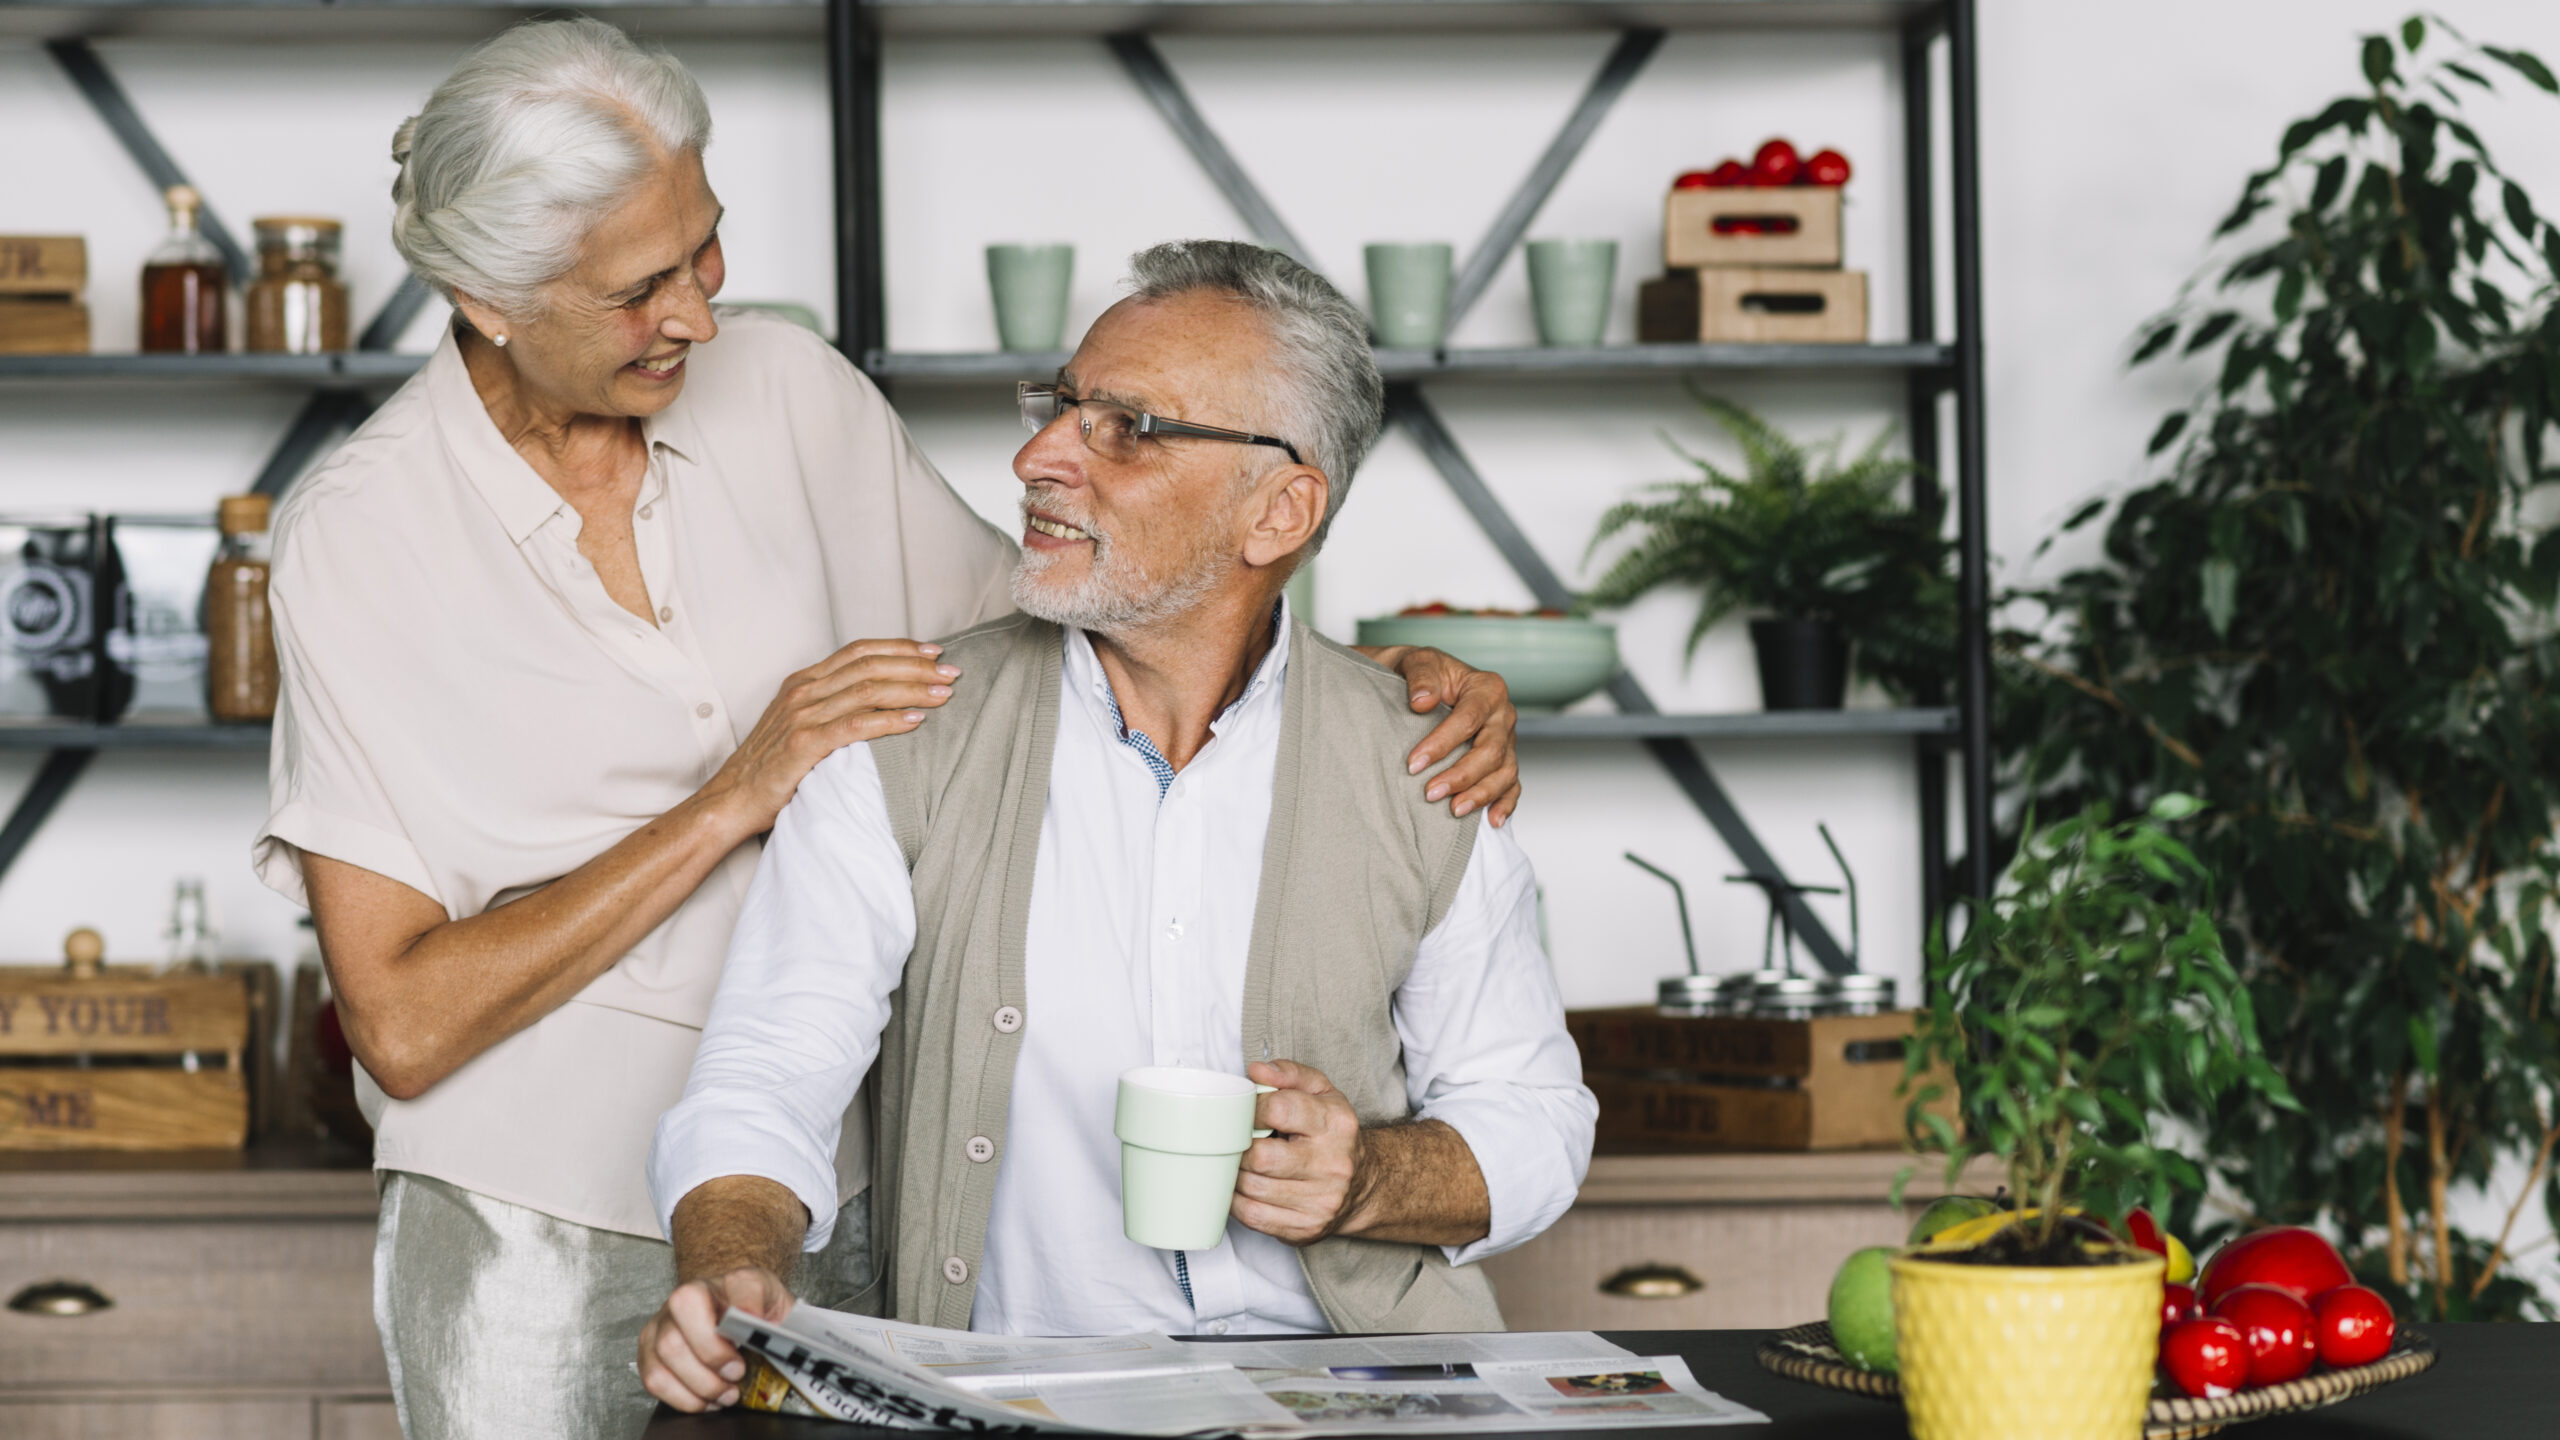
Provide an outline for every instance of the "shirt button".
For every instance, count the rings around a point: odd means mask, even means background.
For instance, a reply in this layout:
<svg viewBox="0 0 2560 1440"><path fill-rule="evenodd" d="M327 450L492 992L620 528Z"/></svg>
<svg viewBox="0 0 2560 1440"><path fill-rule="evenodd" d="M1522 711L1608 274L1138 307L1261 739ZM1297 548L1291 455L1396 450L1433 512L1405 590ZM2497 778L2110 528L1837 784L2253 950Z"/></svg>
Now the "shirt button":
<svg viewBox="0 0 2560 1440"><path fill-rule="evenodd" d="M644 505L637 511L638 519L645 520L651 518L653 511L653 505Z"/></svg>
<svg viewBox="0 0 2560 1440"><path fill-rule="evenodd" d="M1004 1034L1012 1034L1018 1032L1024 1024L1024 1015L1019 1008L1008 1005L999 1008L993 1013L992 1022L995 1029Z"/></svg>
<svg viewBox="0 0 2560 1440"><path fill-rule="evenodd" d="M972 1136L966 1143L965 1150L968 1158L974 1163L985 1163L993 1158L996 1147L990 1138L983 1136Z"/></svg>
<svg viewBox="0 0 2560 1440"><path fill-rule="evenodd" d="M942 1273L947 1282L955 1286L965 1284L969 1276L969 1266L963 1259L957 1256L946 1257L942 1267Z"/></svg>
<svg viewBox="0 0 2560 1440"><path fill-rule="evenodd" d="M1206 1333L1219 1336L1223 1336L1229 1333L1230 1325L1228 1321L1222 1319L1209 1322L1205 1328Z"/></svg>
<svg viewBox="0 0 2560 1440"><path fill-rule="evenodd" d="M662 623L672 621L672 607L661 607L658 613L658 618Z"/></svg>
<svg viewBox="0 0 2560 1440"><path fill-rule="evenodd" d="M710 718L714 711L713 705L708 702L702 702L695 707L695 714L701 718Z"/></svg>

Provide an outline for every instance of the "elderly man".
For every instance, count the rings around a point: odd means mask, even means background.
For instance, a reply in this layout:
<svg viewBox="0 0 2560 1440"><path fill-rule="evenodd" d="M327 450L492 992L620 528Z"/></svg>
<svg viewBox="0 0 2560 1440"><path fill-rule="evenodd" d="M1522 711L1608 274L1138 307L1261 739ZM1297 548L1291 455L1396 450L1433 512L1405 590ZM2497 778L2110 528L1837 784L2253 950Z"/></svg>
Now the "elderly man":
<svg viewBox="0 0 2560 1440"><path fill-rule="evenodd" d="M1493 1293L1471 1262L1532 1238L1571 1203L1588 1160L1595 1115L1536 934L1533 876L1509 832L1436 810L1411 791L1406 758L1420 725L1394 675L1309 631L1281 600L1289 574L1317 549L1381 423L1381 387L1359 313L1321 279L1281 254L1241 244L1190 241L1137 255L1131 294L1096 323L1055 385L1024 386L1023 556L1012 583L1020 614L945 642L966 679L931 727L842 749L813 771L778 821L748 898L684 1099L661 1121L649 1174L683 1282L642 1335L641 1368L651 1392L687 1410L733 1401L740 1357L713 1329L724 1305L779 1314L796 1254L825 1245L837 1207L836 1126L878 1059L878 1222L887 1247L885 1311L907 1321L1017 1333L1498 1329ZM1152 1251L1122 1236L1113 1106L1119 1072L1148 1064L1240 1071L1277 1090L1262 1097L1224 1243L1207 1252Z"/></svg>

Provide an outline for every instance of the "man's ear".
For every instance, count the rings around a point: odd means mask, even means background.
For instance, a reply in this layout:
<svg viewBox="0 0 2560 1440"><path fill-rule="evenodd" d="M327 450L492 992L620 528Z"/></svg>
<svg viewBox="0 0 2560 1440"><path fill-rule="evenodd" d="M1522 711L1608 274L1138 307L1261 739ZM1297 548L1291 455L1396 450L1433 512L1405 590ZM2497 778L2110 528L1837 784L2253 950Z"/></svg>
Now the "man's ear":
<svg viewBox="0 0 2560 1440"><path fill-rule="evenodd" d="M1311 543L1324 518L1329 500L1329 482L1321 471L1308 466L1292 464L1275 472L1255 488L1258 499L1245 539L1244 560L1256 568L1280 564Z"/></svg>

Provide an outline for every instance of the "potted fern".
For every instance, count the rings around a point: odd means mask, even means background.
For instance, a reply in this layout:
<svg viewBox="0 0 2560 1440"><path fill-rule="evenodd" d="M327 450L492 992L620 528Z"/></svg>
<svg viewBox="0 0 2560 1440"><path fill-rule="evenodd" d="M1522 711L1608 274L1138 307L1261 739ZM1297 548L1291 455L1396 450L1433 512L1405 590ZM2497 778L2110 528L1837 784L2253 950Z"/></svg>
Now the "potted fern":
<svg viewBox="0 0 2560 1440"><path fill-rule="evenodd" d="M1747 408L1701 393L1698 402L1740 448L1744 463L1739 475L1673 445L1699 473L1696 478L1659 484L1605 512L1585 559L1619 535L1634 532L1635 542L1609 564L1582 602L1586 608L1619 608L1664 585L1698 584L1702 603L1687 640L1688 655L1716 623L1739 610L1748 612L1766 709L1840 708L1852 663L1901 701L1934 694L1952 655L1953 589L1938 515L1905 505L1901 494L1916 467L1884 453L1890 431L1843 463L1839 438L1813 446L1797 443Z"/></svg>
<svg viewBox="0 0 2560 1440"><path fill-rule="evenodd" d="M1973 1222L1889 1261L1903 1392L1917 1440L2129 1440L2142 1432L2162 1310L2162 1259L2118 1242L2110 1227L2138 1205L2166 1211L2170 1188L2201 1189L2198 1167L2152 1140L2154 1117L2228 1097L2292 1108L2293 1098L2261 1052L2248 991L2227 959L2209 909L2210 876L2168 829L2204 808L2185 794L2168 794L2134 820L2116 822L2103 802L2026 839L1994 900L1975 903L1961 944L1932 943L1925 1009L1907 1049L1908 1132L1916 1150L1945 1154L1951 1179L1980 1155L2005 1163L2010 1215ZM1943 1088L1922 1078L1939 1067L1954 1080L1960 1124L1934 1106Z"/></svg>

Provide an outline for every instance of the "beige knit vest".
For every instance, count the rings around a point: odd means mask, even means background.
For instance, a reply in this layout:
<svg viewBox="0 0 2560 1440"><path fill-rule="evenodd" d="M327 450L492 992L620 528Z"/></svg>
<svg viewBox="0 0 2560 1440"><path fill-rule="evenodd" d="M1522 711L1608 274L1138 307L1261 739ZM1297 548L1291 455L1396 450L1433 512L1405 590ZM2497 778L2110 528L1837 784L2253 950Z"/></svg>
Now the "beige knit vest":
<svg viewBox="0 0 2560 1440"><path fill-rule="evenodd" d="M907 1322L961 1328L969 1323L1022 1034L1042 1021L1025 1003L1025 936L1060 700L1062 634L1055 625L1016 615L945 640L946 656L967 678L921 729L873 743L892 822L913 878L918 931L876 1067L874 1224L886 1247L887 1313ZM1402 1053L1389 1008L1422 939L1446 912L1470 858L1479 817L1454 820L1406 773L1405 758L1432 720L1410 713L1402 680L1300 625L1292 626L1272 809L1247 964L1240 1054L1299 1060L1322 1071L1369 1124L1408 1116ZM1314 1296L1338 1332L1502 1329L1490 1284L1475 1267L1451 1267L1437 1248L1336 1237L1299 1251ZM970 1159L975 1138L994 1142L992 1161Z"/></svg>

